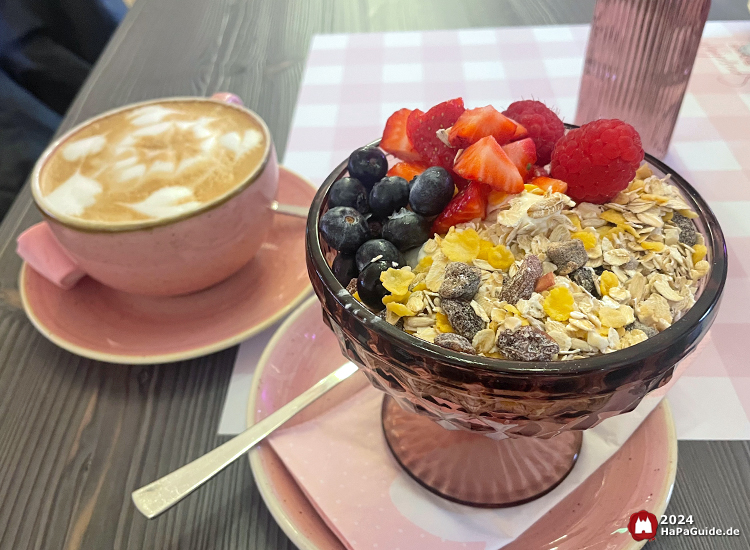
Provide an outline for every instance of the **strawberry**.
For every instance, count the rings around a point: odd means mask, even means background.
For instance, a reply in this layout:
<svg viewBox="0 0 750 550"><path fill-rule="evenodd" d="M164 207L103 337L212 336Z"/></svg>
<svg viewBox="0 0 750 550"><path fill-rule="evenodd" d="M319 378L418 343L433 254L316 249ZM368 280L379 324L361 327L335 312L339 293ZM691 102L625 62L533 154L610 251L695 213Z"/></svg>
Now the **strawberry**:
<svg viewBox="0 0 750 550"><path fill-rule="evenodd" d="M385 126L380 144L380 148L389 153L404 161L412 162L421 160L421 156L414 148L407 135L407 120L412 111L408 109L404 108L393 113L388 119Z"/></svg>
<svg viewBox="0 0 750 550"><path fill-rule="evenodd" d="M388 176L398 176L403 178L407 181L411 181L415 176L420 174L429 167L426 163L420 162L399 162L391 167L386 174Z"/></svg>
<svg viewBox="0 0 750 550"><path fill-rule="evenodd" d="M527 138L502 146L503 149L514 164L518 169L524 181L527 181L531 169L536 161L536 147L532 139Z"/></svg>
<svg viewBox="0 0 750 550"><path fill-rule="evenodd" d="M491 135L481 139L463 151L456 161L453 170L460 176L473 181L478 181L486 184L497 190L513 194L518 193L523 190L523 180L517 168L502 148Z"/></svg>
<svg viewBox="0 0 750 550"><path fill-rule="evenodd" d="M478 182L470 182L469 186L457 194L446 207L443 211L434 221L432 225L432 233L445 234L453 226L457 224L470 221L477 218L484 218L486 214L487 201L487 197L490 191L489 187Z"/></svg>
<svg viewBox="0 0 750 550"><path fill-rule="evenodd" d="M425 113L417 109L413 110L407 120L406 129L408 138L424 160L432 166L442 166L450 171L456 154L456 150L446 145L437 137L436 132L441 129L446 129L451 127L465 110L462 98L458 98L435 105Z"/></svg>
<svg viewBox="0 0 750 550"><path fill-rule="evenodd" d="M451 176L455 185L460 192L470 185L470 181L460 176L454 172L451 172Z"/></svg>
<svg viewBox="0 0 750 550"><path fill-rule="evenodd" d="M516 129L515 133L510 140L511 142L520 140L528 137L529 136L528 132L525 127L516 121L510 118L516 125Z"/></svg>
<svg viewBox="0 0 750 550"><path fill-rule="evenodd" d="M480 139L487 136L493 136L499 144L504 144L509 142L516 132L516 124L499 112L493 106L486 106L464 111L448 132L448 140L451 146L462 149L466 148Z"/></svg>
<svg viewBox="0 0 750 550"><path fill-rule="evenodd" d="M568 185L567 183L561 180L545 176L540 176L531 180L530 183L546 191L551 189L552 192L557 192L564 193L567 191Z"/></svg>

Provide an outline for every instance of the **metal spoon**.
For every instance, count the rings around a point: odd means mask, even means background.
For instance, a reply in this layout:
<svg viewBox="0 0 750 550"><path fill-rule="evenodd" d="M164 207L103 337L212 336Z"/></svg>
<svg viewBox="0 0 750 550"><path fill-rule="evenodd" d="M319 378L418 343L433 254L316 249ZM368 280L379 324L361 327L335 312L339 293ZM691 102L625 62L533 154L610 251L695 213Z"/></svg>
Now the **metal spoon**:
<svg viewBox="0 0 750 550"><path fill-rule="evenodd" d="M351 362L347 362L297 397L236 437L190 463L159 479L133 492L132 499L139 511L151 520L176 504L241 456L245 455L250 449L299 412L356 372L358 367Z"/></svg>
<svg viewBox="0 0 750 550"><path fill-rule="evenodd" d="M277 213L307 219L309 211L309 207L298 206L294 205L289 205L280 203L274 200L271 204L269 208Z"/></svg>

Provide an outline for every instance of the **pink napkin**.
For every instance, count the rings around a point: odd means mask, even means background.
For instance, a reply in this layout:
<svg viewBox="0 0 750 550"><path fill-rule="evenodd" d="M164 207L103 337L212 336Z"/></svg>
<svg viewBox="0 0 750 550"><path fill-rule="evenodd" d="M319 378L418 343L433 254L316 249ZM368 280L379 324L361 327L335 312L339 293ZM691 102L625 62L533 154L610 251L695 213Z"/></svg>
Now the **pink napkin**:
<svg viewBox="0 0 750 550"><path fill-rule="evenodd" d="M493 510L472 508L444 500L421 487L400 469L387 448L380 422L382 393L368 386L329 411L309 421L280 431L270 439L270 443L332 531L350 550L456 550L461 549L492 550L500 548L511 542L572 491L618 450L659 402L663 394L648 396L634 412L607 419L596 427L585 432L580 458L569 476L555 489L540 499L515 507Z"/></svg>

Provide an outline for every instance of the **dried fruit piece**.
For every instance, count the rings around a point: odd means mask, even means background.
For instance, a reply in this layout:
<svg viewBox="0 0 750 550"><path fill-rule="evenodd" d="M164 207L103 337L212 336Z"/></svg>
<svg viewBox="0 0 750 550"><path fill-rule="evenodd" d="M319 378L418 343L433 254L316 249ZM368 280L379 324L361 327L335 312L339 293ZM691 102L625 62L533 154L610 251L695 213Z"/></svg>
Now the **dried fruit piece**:
<svg viewBox="0 0 750 550"><path fill-rule="evenodd" d="M469 340L459 334L449 333L441 333L434 337L434 343L440 346L453 351L466 353L476 355L474 348Z"/></svg>
<svg viewBox="0 0 750 550"><path fill-rule="evenodd" d="M594 280L594 269L587 267L582 267L569 274L570 279L583 288L593 296L599 299L600 295Z"/></svg>
<svg viewBox="0 0 750 550"><path fill-rule="evenodd" d="M511 250L500 243L489 251L487 255L487 260L493 268L497 269L508 270L511 265L515 262L515 258Z"/></svg>
<svg viewBox="0 0 750 550"><path fill-rule="evenodd" d="M557 273L560 275L566 275L585 265L589 259L582 241L575 239L568 241L551 243L546 251L548 259L557 266Z"/></svg>
<svg viewBox="0 0 750 550"><path fill-rule="evenodd" d="M695 227L692 221L686 217L676 212L674 212L671 219L671 222L680 229L679 240L682 243L692 247L697 243L697 235Z"/></svg>
<svg viewBox="0 0 750 550"><path fill-rule="evenodd" d="M399 295L407 294L409 286L416 276L408 265L399 269L390 268L386 271L380 274L380 280L382 283L384 288L392 294Z"/></svg>
<svg viewBox="0 0 750 550"><path fill-rule="evenodd" d="M556 341L543 331L530 326L523 326L514 331L506 330L498 334L497 341L498 348L510 359L524 361L550 361L559 351L559 347Z"/></svg>
<svg viewBox="0 0 750 550"><path fill-rule="evenodd" d="M575 308L575 303L572 293L566 287L556 287L551 290L548 296L544 299L543 304L544 310L551 319L561 322L568 321L570 314Z"/></svg>
<svg viewBox="0 0 750 550"><path fill-rule="evenodd" d="M470 341L471 341L476 333L484 328L484 322L476 313L470 304L461 301L444 299L441 302L441 306L455 332L463 336Z"/></svg>
<svg viewBox="0 0 750 550"><path fill-rule="evenodd" d="M529 299L533 293L536 282L543 274L543 270L541 262L536 255L530 254L525 257L520 266L515 276L503 285L500 295L500 300L506 301L509 304L515 304L522 299Z"/></svg>
<svg viewBox="0 0 750 550"><path fill-rule="evenodd" d="M599 216L600 218L611 223L615 225L621 225L627 223L622 213L615 210L610 210L603 211Z"/></svg>
<svg viewBox="0 0 750 550"><path fill-rule="evenodd" d="M357 289L357 278L352 278L348 284L346 288L346 289L349 293L353 295L356 293Z"/></svg>
<svg viewBox="0 0 750 550"><path fill-rule="evenodd" d="M606 270L601 273L599 277L600 281L600 293L602 296L606 296L609 294L609 290L614 287L619 286L619 280L615 274L610 271Z"/></svg>
<svg viewBox="0 0 750 550"><path fill-rule="evenodd" d="M652 250L656 252L660 252L664 250L665 245L660 242L656 242L644 241L640 243L641 247L647 250Z"/></svg>
<svg viewBox="0 0 750 550"><path fill-rule="evenodd" d="M536 281L534 291L537 292L542 292L554 286L555 281L555 277L553 272L549 272L541 277Z"/></svg>
<svg viewBox="0 0 750 550"><path fill-rule="evenodd" d="M467 229L460 231L456 231L455 229L451 229L441 243L441 250L450 261L455 262L470 262L477 258L480 250L480 237L474 229Z"/></svg>
<svg viewBox="0 0 750 550"><path fill-rule="evenodd" d="M480 269L462 262L450 262L446 268L444 279L439 291L441 298L447 299L469 301L474 297L481 283L481 273Z"/></svg>

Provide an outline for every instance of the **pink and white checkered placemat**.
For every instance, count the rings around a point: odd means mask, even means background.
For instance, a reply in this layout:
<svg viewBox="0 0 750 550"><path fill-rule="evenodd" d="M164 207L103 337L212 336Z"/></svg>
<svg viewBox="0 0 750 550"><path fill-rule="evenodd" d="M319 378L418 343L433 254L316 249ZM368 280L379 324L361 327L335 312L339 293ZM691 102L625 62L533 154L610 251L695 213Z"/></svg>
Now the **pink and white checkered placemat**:
<svg viewBox="0 0 750 550"><path fill-rule="evenodd" d="M426 109L442 100L463 96L467 108L491 104L501 109L516 99L536 98L557 109L564 120L573 122L589 26L548 26L394 33L317 35L312 42L294 117L284 164L319 184L354 149L380 136L387 117L401 107ZM668 155L664 161L689 180L710 203L726 234L729 253L729 272L724 298L716 322L669 395L680 439L750 439L750 347L747 343L750 326L750 22L708 22ZM220 430L227 434L244 428L248 382L262 346L255 340L242 345Z"/></svg>

